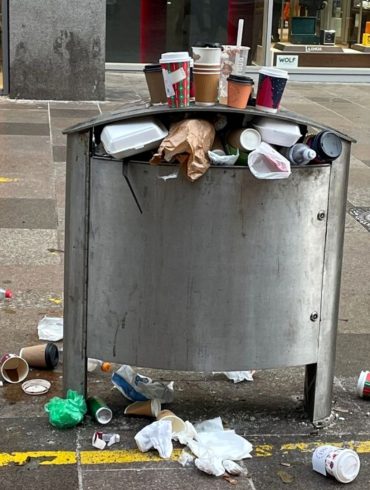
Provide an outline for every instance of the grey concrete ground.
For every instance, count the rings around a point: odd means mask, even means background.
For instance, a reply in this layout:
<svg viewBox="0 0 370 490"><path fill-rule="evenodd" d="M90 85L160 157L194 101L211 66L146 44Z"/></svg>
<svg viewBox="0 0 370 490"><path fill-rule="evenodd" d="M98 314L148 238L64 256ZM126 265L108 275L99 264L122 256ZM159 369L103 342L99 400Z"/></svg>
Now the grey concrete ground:
<svg viewBox="0 0 370 490"><path fill-rule="evenodd" d="M333 409L338 417L332 425L318 432L310 423L302 410L303 368L256 372L254 383L233 384L221 375L194 373L147 372L157 379L175 379L176 401L167 407L185 419L195 422L222 415L225 426L235 430L254 444L253 458L243 462L248 473L231 482L205 475L192 467L184 468L174 460L138 459L133 437L149 420L142 418L130 419L122 415L127 403L117 391L112 391L109 374L95 373L89 374L89 393L104 396L113 409L114 418L108 429L121 435L121 442L113 447L119 454L109 450L99 465L91 452L91 435L98 427L89 419L75 430L59 431L50 427L42 406L50 397L61 394L62 365L52 374L33 370L30 378L47 377L52 381L52 388L47 396L31 397L24 395L19 385L6 385L0 389L0 480L2 490L27 488L42 490L47 488L96 489L222 489L234 484L241 489L312 489L339 488L341 484L312 472L310 460L313 448L320 443L340 443L358 449L361 459L361 473L350 488L366 490L370 485L370 405L356 396L356 380L361 369L369 369L370 330L369 325L370 301L369 261L370 257L370 146L369 132L370 85L314 84L290 83L284 97L284 106L349 134L358 140L352 151L349 188ZM101 112L119 108L123 102L134 102L146 95L144 79L139 75L108 74L107 102L91 103L36 102L0 100L0 287L10 287L14 293L14 301L0 307L0 353L17 352L23 346L37 343L37 322L44 315L62 316L64 226L65 139L61 129Z"/></svg>

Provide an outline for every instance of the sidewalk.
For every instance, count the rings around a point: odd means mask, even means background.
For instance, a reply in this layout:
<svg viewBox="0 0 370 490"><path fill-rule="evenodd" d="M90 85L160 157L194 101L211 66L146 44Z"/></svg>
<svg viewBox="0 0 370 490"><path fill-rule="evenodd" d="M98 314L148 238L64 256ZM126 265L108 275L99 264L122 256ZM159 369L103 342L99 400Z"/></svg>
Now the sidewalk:
<svg viewBox="0 0 370 490"><path fill-rule="evenodd" d="M283 102L286 108L333 127L358 139L352 149L343 268L336 370L333 404L337 419L331 427L318 431L309 423L302 410L303 368L257 372L253 383L233 384L223 376L200 373L178 373L144 370L152 378L174 380L176 397L170 408L178 415L193 422L221 416L226 427L233 428L254 445L253 459L243 461L250 475L237 478L236 488L254 490L290 488L306 490L341 487L336 482L314 473L311 468L311 454L314 447L326 442L347 444L359 450L362 466L360 474L350 488L356 490L370 488L370 405L356 396L357 376L362 369L369 369L370 319L370 142L369 135L370 85L289 83ZM0 97L0 286L13 289L14 298L9 305L0 306L0 353L19 352L21 347L37 343L37 322L44 315L63 316L64 193L66 142L62 129L103 112L117 109L125 102L134 102L147 95L144 77L136 74L109 73L107 77L107 102L62 102L14 101ZM126 400L116 391L112 391L109 374L89 374L89 391L107 399L114 412L114 418L108 429L121 435L121 443L102 453L93 450L90 439L97 426L89 421L75 429L60 432L50 426L43 410L46 399L61 395L62 365L53 374L32 371L32 377L46 377L52 381L52 387L47 397L28 397L17 384L0 387L0 480L2 489L105 489L225 489L231 484L221 478L208 477L191 467L183 468L175 460L163 461L138 452L133 437L148 421L142 418L133 419L122 416Z"/></svg>

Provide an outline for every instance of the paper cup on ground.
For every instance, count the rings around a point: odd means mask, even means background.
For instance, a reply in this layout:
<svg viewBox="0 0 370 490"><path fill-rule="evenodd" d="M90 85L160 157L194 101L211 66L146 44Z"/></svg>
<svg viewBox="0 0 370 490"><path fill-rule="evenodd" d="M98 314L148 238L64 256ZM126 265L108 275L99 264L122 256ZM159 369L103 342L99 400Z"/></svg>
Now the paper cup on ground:
<svg viewBox="0 0 370 490"><path fill-rule="evenodd" d="M231 107L244 109L247 105L252 92L254 83L252 79L248 77L239 75L230 75L227 80L228 84L228 94L227 105Z"/></svg>
<svg viewBox="0 0 370 490"><path fill-rule="evenodd" d="M230 131L227 136L227 143L233 147L236 148L247 151L252 151L256 149L261 143L262 139L260 133L256 130L252 128L241 128Z"/></svg>
<svg viewBox="0 0 370 490"><path fill-rule="evenodd" d="M162 68L160 64L154 64L152 65L146 65L143 70L145 75L146 80L150 96L151 102L153 105L160 104L167 104L167 97L164 82L162 71Z"/></svg>
<svg viewBox="0 0 370 490"><path fill-rule="evenodd" d="M199 63L200 64L216 64L220 65L221 61L221 48L203 47L192 47L193 58L195 64Z"/></svg>
<svg viewBox="0 0 370 490"><path fill-rule="evenodd" d="M141 402L135 402L127 406L124 411L124 415L132 415L143 416L156 417L161 410L161 404L160 400L155 399Z"/></svg>
<svg viewBox="0 0 370 490"><path fill-rule="evenodd" d="M57 365L59 361L59 353L58 348L56 344L50 342L50 343L27 347L22 348L19 354L20 357L27 361L28 365L32 367L47 369L54 369Z"/></svg>
<svg viewBox="0 0 370 490"><path fill-rule="evenodd" d="M172 432L175 433L180 433L186 430L186 425L184 421L173 413L172 411L168 410L163 410L159 412L157 416L157 420L169 420L172 424Z"/></svg>
<svg viewBox="0 0 370 490"><path fill-rule="evenodd" d="M206 106L211 106L216 104L218 99L218 91L220 75L219 71L209 72L194 70L195 101L195 105Z"/></svg>
<svg viewBox="0 0 370 490"><path fill-rule="evenodd" d="M181 107L185 107L189 106L190 96L190 58L188 52L169 52L167 53L163 53L160 60L167 98L167 102L169 106L174 108Z"/></svg>
<svg viewBox="0 0 370 490"><path fill-rule="evenodd" d="M14 354L6 354L1 357L0 362L0 370L1 374L5 381L13 384L21 382L25 380L28 375L29 371L29 367L26 361L22 358Z"/></svg>
<svg viewBox="0 0 370 490"><path fill-rule="evenodd" d="M264 66L259 72L259 79L256 100L256 108L267 112L274 113L278 111L284 90L289 77L286 71Z"/></svg>
<svg viewBox="0 0 370 490"><path fill-rule="evenodd" d="M316 448L312 457L312 465L314 470L326 476L327 475L333 476L336 480L342 483L351 483L357 476L360 469L360 461L356 452L352 450L339 448L327 445Z"/></svg>
<svg viewBox="0 0 370 490"><path fill-rule="evenodd" d="M358 380L357 387L357 392L359 396L365 399L370 399L370 372L368 371L361 371L361 373Z"/></svg>

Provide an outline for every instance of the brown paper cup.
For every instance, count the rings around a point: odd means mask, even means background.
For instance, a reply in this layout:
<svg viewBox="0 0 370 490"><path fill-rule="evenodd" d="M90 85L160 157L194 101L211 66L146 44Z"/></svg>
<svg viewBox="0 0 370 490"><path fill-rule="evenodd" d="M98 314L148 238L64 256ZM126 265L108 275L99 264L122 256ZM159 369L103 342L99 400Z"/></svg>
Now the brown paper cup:
<svg viewBox="0 0 370 490"><path fill-rule="evenodd" d="M172 432L177 433L178 433L182 432L186 430L186 426L184 421L173 413L172 411L168 410L163 410L159 412L157 416L157 420L167 420L171 421L172 425Z"/></svg>
<svg viewBox="0 0 370 490"><path fill-rule="evenodd" d="M25 359L30 367L42 368L47 369L53 369L57 366L59 359L59 354L58 347L54 343L48 342L50 343L27 347L22 348L19 354L21 358Z"/></svg>
<svg viewBox="0 0 370 490"><path fill-rule="evenodd" d="M155 399L141 402L135 402L127 406L123 413L126 415L133 415L144 416L157 417L157 416L161 409L161 404L159 400Z"/></svg>
<svg viewBox="0 0 370 490"><path fill-rule="evenodd" d="M20 357L14 354L4 354L0 360L0 368L1 374L5 381L15 384L24 381L27 376L29 372L29 367L26 361Z"/></svg>
<svg viewBox="0 0 370 490"><path fill-rule="evenodd" d="M199 72L194 70L195 99L196 105L207 106L215 105L217 103L218 95L218 91L220 76L220 72Z"/></svg>

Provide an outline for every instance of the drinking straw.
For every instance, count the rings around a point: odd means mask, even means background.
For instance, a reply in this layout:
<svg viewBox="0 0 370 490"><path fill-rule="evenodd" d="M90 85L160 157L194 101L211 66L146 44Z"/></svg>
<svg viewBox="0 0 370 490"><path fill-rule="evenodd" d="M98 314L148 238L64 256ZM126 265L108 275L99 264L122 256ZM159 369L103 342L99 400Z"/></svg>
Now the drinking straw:
<svg viewBox="0 0 370 490"><path fill-rule="evenodd" d="M239 19L238 23L237 40L236 46L238 47L237 52L235 58L235 73L239 73L240 69L240 48L242 44L242 37L243 33L244 19Z"/></svg>

